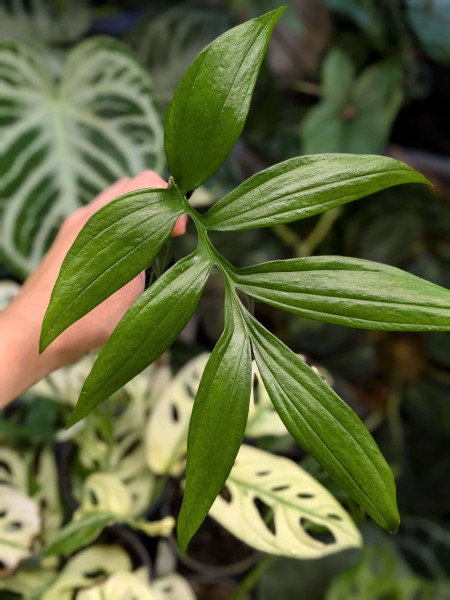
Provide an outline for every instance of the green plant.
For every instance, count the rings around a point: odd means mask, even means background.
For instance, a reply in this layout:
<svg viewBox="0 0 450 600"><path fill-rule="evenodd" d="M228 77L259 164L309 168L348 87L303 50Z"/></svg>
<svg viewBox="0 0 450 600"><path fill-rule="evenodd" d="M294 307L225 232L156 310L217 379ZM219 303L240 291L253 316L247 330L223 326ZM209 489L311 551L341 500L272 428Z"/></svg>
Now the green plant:
<svg viewBox="0 0 450 600"><path fill-rule="evenodd" d="M411 182L426 183L426 178L402 163L381 156L323 155L294 158L254 175L202 215L192 208L185 195L208 179L228 156L243 128L257 75L273 28L283 8L228 31L204 50L187 70L168 109L165 132L166 153L172 176L167 190L143 190L120 197L93 216L82 231L64 260L43 324L40 349L44 350L61 332L134 277L151 262L167 240L178 216L188 213L198 229L198 249L165 272L130 308L101 352L86 381L69 425L77 422L159 356L174 341L194 311L213 266L219 269L225 280L225 330L206 365L193 408L188 439L185 494L178 524L179 541L183 550L203 520L230 473L244 434L250 397L253 353L269 396L289 432L381 526L394 533L399 523L393 476L369 433L351 410L312 369L256 320L243 304L237 290L282 309L319 320L363 328L428 331L450 330L449 291L393 267L350 258L325 256L268 263L241 270L230 265L209 242L208 230L236 231L288 222L316 214L394 185Z"/></svg>

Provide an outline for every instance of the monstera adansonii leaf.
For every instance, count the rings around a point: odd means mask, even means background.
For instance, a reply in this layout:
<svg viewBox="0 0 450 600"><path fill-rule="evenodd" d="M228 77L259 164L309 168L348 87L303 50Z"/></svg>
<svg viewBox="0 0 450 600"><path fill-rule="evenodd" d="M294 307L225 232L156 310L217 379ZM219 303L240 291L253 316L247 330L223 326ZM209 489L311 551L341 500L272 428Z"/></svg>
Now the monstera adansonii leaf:
<svg viewBox="0 0 450 600"><path fill-rule="evenodd" d="M16 275L24 277L37 265L62 220L81 205L90 201L109 184L121 177L135 175L147 168L159 171L164 167L163 130L155 100L152 81L127 47L112 38L100 37L87 40L71 51L63 65L56 65L35 48L16 41L0 39L0 257Z"/></svg>

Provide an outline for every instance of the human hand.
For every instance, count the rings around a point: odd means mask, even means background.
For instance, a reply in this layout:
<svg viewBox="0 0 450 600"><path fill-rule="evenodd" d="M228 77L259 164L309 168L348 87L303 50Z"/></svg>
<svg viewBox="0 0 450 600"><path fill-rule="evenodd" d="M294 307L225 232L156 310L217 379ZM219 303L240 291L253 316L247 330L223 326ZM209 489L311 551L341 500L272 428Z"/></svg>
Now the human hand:
<svg viewBox="0 0 450 600"><path fill-rule="evenodd" d="M63 260L82 228L93 214L110 201L121 195L138 189L167 187L167 183L154 172L146 171L136 177L121 179L101 193L94 201L70 215L64 222L53 244L37 269L27 280L11 303L0 315L0 408L52 371L66 364L73 362L90 350L104 345L123 315L144 290L145 276L144 271L126 285L65 331L40 355L38 350L41 325ZM187 218L184 214L176 223L172 235L177 236L185 233Z"/></svg>

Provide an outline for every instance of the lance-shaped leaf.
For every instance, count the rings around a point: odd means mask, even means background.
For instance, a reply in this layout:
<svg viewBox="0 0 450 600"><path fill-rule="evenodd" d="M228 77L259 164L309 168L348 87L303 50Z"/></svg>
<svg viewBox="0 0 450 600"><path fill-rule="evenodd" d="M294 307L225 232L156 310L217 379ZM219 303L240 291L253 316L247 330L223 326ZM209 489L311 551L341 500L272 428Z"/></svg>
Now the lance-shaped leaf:
<svg viewBox="0 0 450 600"><path fill-rule="evenodd" d="M165 144L169 167L177 183L183 192L194 189L214 174L230 153L243 129L260 66L273 29L284 9L280 8L257 19L249 21L226 32L203 50L187 70L168 108L165 129Z"/></svg>
<svg viewBox="0 0 450 600"><path fill-rule="evenodd" d="M334 392L331 388L294 353L246 312L255 357L266 388L277 410L287 429L299 444L316 459L345 490L362 506L375 521L390 532L398 531L399 517L396 505L395 485L391 471L370 434L356 415Z"/></svg>
<svg viewBox="0 0 450 600"><path fill-rule="evenodd" d="M252 176L217 203L205 214L204 223L209 229L220 230L243 230L289 222L317 214L392 186L409 182L427 183L426 179L412 168L398 161L382 156L339 154L320 154L293 158L278 164Z"/></svg>
<svg viewBox="0 0 450 600"><path fill-rule="evenodd" d="M68 327L130 281L150 264L170 235L176 220L183 211L175 189L155 189L138 191L123 195L105 206L92 216L79 234L63 262L43 323L40 344L41 352L59 335Z"/></svg>
<svg viewBox="0 0 450 600"><path fill-rule="evenodd" d="M246 445L242 445L226 484L227 499L218 496L209 514L245 543L266 553L304 559L318 558L351 547L361 546L360 533L348 514L330 493L308 473L292 461Z"/></svg>
<svg viewBox="0 0 450 600"><path fill-rule="evenodd" d="M348 257L321 256L270 262L237 271L236 278L238 287L258 300L287 311L314 319L353 327L386 330L430 331L450 330L450 291L399 269L379 263Z"/></svg>
<svg viewBox="0 0 450 600"><path fill-rule="evenodd" d="M245 323L235 299L231 297L231 292L227 292L225 330L209 359L202 377L194 405L189 428L186 463L186 485L178 522L178 538L181 550L185 551L189 541L203 521L217 496L220 492L229 474L243 438L249 409L252 369L250 343Z"/></svg>
<svg viewBox="0 0 450 600"><path fill-rule="evenodd" d="M196 307L212 265L208 257L204 257L199 251L180 261L160 277L133 305L127 312L100 353L92 370L86 381L69 424L72 425L84 417L100 403L134 377L157 358L173 343L188 321Z"/></svg>

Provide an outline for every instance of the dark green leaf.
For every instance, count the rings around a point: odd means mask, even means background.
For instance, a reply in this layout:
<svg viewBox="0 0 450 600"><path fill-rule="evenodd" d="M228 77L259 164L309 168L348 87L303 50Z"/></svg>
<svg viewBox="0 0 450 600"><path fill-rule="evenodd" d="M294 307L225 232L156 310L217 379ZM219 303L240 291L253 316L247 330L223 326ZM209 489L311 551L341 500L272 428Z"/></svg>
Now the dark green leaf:
<svg viewBox="0 0 450 600"><path fill-rule="evenodd" d="M115 517L113 514L97 512L84 517L79 520L70 522L57 533L51 544L46 551L45 555L61 555L70 554L81 548L86 546L94 541L99 535L104 527L115 522Z"/></svg>
<svg viewBox="0 0 450 600"><path fill-rule="evenodd" d="M186 486L178 523L178 538L181 550L185 551L189 541L203 521L217 496L220 492L230 472L244 435L248 415L252 372L250 342L244 321L235 300L227 294L225 331L214 349L204 371L195 401L189 429L186 470Z"/></svg>
<svg viewBox="0 0 450 600"><path fill-rule="evenodd" d="M197 304L212 265L209 258L197 252L183 259L162 275L134 304L125 315L102 350L82 389L78 403L68 425L72 425L84 417L100 403L134 377L161 355L175 340L190 318Z"/></svg>
<svg viewBox="0 0 450 600"><path fill-rule="evenodd" d="M392 474L370 434L355 414L334 392L330 387L295 354L246 312L256 361L268 393L286 427L297 442L319 462L342 487L361 505L376 522L389 531L394 532L398 529L399 517L396 505L395 486Z"/></svg>
<svg viewBox="0 0 450 600"><path fill-rule="evenodd" d="M243 129L260 66L273 29L284 9L280 8L257 19L249 21L226 32L203 50L187 70L168 108L165 129L165 144L169 167L177 183L183 192L194 189L214 174L230 153Z"/></svg>
<svg viewBox="0 0 450 600"><path fill-rule="evenodd" d="M394 185L411 182L428 183L423 176L408 166L398 161L382 156L339 154L324 154L294 158L278 164L251 177L216 204L205 214L204 221L207 228L217 230L243 230L289 222L309 216L349 202Z"/></svg>
<svg viewBox="0 0 450 600"><path fill-rule="evenodd" d="M83 228L68 253L62 265L43 323L40 344L41 352L59 335L68 327L86 314L148 267L170 235L177 218L183 211L176 191L172 189L157 189L132 192L122 196L105 206L92 216Z"/></svg>
<svg viewBox="0 0 450 600"><path fill-rule="evenodd" d="M322 321L360 328L387 330L429 331L450 330L450 291L399 269L378 263L355 258L322 256L271 262L238 271L236 277L238 287L256 299L296 314Z"/></svg>

